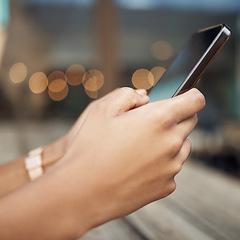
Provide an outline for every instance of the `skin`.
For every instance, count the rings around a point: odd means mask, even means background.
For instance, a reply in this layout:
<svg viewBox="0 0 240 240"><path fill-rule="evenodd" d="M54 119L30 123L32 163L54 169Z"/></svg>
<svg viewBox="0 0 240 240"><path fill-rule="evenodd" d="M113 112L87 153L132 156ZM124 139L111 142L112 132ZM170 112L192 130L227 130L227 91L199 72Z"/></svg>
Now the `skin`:
<svg viewBox="0 0 240 240"><path fill-rule="evenodd" d="M42 162L43 168L44 173L51 168L57 162L62 159L65 154L71 145L79 131L81 127L81 125L84 120L89 108L87 108L83 113L77 120L68 133L59 139L52 143L43 147ZM26 170L25 165L25 159L27 155L24 155L10 162L0 166L0 197L5 195L17 189L30 182L30 179ZM144 95L146 93L143 91ZM139 90L140 92L143 90Z"/></svg>
<svg viewBox="0 0 240 240"><path fill-rule="evenodd" d="M197 123L197 112L201 111L205 105L205 100L202 94L197 90L193 89L175 98L148 104L148 98L145 91L137 92L128 88L122 88L93 103L88 107L79 120L79 124L69 147L62 158L40 178L0 198L0 239L74 239L82 235L92 228L114 219L127 215L151 202L165 197L172 193L176 187L174 178L181 169L191 150L191 144L187 138Z"/></svg>

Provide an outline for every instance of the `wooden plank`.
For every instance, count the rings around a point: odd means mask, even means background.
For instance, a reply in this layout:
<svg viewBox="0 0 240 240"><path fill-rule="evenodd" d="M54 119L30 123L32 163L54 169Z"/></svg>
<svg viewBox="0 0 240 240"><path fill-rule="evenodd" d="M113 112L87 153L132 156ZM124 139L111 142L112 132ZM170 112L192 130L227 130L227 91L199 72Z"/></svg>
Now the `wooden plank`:
<svg viewBox="0 0 240 240"><path fill-rule="evenodd" d="M150 239L217 239L228 240L226 239L236 240L240 238L240 219L239 215L240 199L240 194L239 181L213 170L195 163L191 163L185 165L182 173L176 178L178 186L176 192L169 197L147 206L128 217L129 221Z"/></svg>
<svg viewBox="0 0 240 240"><path fill-rule="evenodd" d="M151 204L128 217L130 219L131 223L138 227L148 239L156 240L160 239L173 240L181 239L190 240L210 240L214 239L196 226L184 218L175 211L161 204L153 203L155 204Z"/></svg>
<svg viewBox="0 0 240 240"><path fill-rule="evenodd" d="M171 201L169 198L166 202L164 199L161 203L162 207L169 209L174 212L177 216L181 216L182 220L183 219L189 224L196 227L200 231L204 233L208 238L220 240L225 240L229 239L228 237L217 229L210 223L204 219L204 217L199 216L199 212L198 212L194 209L191 208L187 202L180 202L183 204L180 204L176 201ZM187 235L191 235L191 234L188 230L186 233ZM199 240L199 238L198 234L194 237Z"/></svg>
<svg viewBox="0 0 240 240"><path fill-rule="evenodd" d="M115 220L105 224L90 231L82 237L78 239L81 240L107 240L142 240L141 236L140 236L122 219L118 219L120 220Z"/></svg>
<svg viewBox="0 0 240 240"><path fill-rule="evenodd" d="M193 216L195 214L200 219L206 223L205 225L210 227L227 239L240 239L240 217L238 213L240 212L240 182L232 177L229 177L221 173L195 163L196 164L189 164L184 170L183 174L180 174L177 179L179 183L178 190L170 199L177 205Z"/></svg>

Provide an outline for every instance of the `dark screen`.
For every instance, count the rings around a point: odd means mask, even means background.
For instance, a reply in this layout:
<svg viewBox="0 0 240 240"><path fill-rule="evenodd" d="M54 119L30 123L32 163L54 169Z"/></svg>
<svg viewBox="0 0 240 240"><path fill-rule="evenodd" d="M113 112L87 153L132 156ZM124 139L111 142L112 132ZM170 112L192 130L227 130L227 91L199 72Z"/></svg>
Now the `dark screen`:
<svg viewBox="0 0 240 240"><path fill-rule="evenodd" d="M207 30L197 32L192 36L183 49L177 56L165 73L160 79L156 85L149 94L150 102L166 99L172 97L179 87L185 80L189 74L204 54L212 43L219 33L223 25L218 26Z"/></svg>

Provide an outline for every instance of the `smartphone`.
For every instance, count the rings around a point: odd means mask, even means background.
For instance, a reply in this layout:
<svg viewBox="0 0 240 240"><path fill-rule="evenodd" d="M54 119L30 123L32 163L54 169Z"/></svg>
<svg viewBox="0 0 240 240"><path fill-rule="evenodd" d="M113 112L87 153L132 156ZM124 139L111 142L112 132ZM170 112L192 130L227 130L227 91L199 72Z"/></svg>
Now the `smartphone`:
<svg viewBox="0 0 240 240"><path fill-rule="evenodd" d="M200 30L193 34L182 49L177 55L176 57L154 87L150 90L149 94L150 102L161 100L173 97L183 93L194 87L208 67L211 62L221 49L230 37L231 33L231 29L225 24L220 24L204 29Z"/></svg>

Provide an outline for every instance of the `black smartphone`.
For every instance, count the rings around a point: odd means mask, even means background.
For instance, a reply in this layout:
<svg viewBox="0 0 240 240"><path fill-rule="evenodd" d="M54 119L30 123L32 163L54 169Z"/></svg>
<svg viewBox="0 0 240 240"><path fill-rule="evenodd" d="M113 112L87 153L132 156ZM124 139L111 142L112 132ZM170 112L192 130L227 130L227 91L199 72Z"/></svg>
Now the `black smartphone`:
<svg viewBox="0 0 240 240"><path fill-rule="evenodd" d="M150 102L161 100L173 97L185 92L194 87L201 77L211 62L227 41L231 34L231 30L228 26L224 24L219 25L200 30L193 34L182 49L178 54L169 67L153 88L149 91Z"/></svg>

